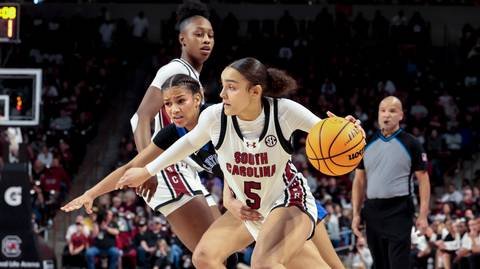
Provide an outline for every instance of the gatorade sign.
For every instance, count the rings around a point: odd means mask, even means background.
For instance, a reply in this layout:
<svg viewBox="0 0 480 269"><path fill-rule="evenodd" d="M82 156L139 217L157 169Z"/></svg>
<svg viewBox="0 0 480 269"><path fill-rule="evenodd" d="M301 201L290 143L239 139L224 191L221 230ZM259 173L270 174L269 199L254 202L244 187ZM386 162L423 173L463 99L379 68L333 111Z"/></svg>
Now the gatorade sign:
<svg viewBox="0 0 480 269"><path fill-rule="evenodd" d="M5 192L4 197L6 204L11 206L14 207L18 206L22 204L22 187L20 186L11 186L13 187L9 187Z"/></svg>

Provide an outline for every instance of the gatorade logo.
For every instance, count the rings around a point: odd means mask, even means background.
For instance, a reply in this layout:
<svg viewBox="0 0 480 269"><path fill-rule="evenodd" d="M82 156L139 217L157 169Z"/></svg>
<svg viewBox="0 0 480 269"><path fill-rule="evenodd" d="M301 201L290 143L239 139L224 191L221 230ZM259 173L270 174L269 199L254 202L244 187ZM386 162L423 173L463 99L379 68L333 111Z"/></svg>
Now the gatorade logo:
<svg viewBox="0 0 480 269"><path fill-rule="evenodd" d="M9 205L13 207L21 205L22 201L22 196L21 191L22 193L22 188L19 186L15 186L13 187L9 187L5 192L4 196L5 202Z"/></svg>

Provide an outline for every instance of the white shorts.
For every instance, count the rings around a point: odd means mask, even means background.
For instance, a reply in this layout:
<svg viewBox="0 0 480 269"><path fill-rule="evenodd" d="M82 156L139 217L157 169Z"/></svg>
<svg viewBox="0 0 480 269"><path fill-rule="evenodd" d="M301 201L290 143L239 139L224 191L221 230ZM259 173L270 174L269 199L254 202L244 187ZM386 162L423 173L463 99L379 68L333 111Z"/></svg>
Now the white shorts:
<svg viewBox="0 0 480 269"><path fill-rule="evenodd" d="M318 214L316 203L314 198L308 186L307 181L300 173L294 180L298 180L299 184L305 186L305 195L300 195L297 199L293 190L295 186L294 184L291 184L287 187L290 191L284 191L272 205L270 209L268 214L264 217L263 221L244 221L246 227L255 240L256 240L265 220L266 220L269 214L274 210L281 207L287 207L294 206L298 207L301 211L308 215L308 216L311 221L312 227L310 235L308 239L313 237L317 220ZM287 193L288 197L285 197Z"/></svg>
<svg viewBox="0 0 480 269"><path fill-rule="evenodd" d="M203 185L198 175L197 171L185 162L180 162L170 166L160 172L157 176L158 183L156 191L149 203L144 197L144 201L155 211L160 211L165 216L167 216L185 204L197 195L203 195L207 200L208 205L212 206L216 204L213 198Z"/></svg>

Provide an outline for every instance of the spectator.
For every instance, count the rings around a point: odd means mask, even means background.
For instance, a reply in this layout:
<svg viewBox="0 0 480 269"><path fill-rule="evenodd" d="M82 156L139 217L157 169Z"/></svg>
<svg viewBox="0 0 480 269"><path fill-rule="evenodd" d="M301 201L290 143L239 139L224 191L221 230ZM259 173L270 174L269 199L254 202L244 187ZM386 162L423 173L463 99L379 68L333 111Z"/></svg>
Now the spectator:
<svg viewBox="0 0 480 269"><path fill-rule="evenodd" d="M321 87L321 93L327 96L332 96L337 92L335 83L332 82L329 78L325 78L325 80Z"/></svg>
<svg viewBox="0 0 480 269"><path fill-rule="evenodd" d="M52 120L49 127L55 130L64 131L69 130L72 126L72 120L67 111L63 109L61 109L60 112L60 117L58 117Z"/></svg>
<svg viewBox="0 0 480 269"><path fill-rule="evenodd" d="M155 246L157 239L152 232L148 230L147 221L142 218L138 224L139 230L137 235L135 236L133 241L137 251L137 263L140 268L150 268L151 266L150 259L155 251Z"/></svg>
<svg viewBox="0 0 480 269"><path fill-rule="evenodd" d="M136 39L141 40L147 39L146 38L148 34L149 22L145 15L143 11L140 11L134 18L132 24L133 28L132 32L132 36Z"/></svg>
<svg viewBox="0 0 480 269"><path fill-rule="evenodd" d="M450 183L448 183L446 189L446 193L442 196L440 200L443 202L452 202L456 204L456 205L460 204L463 198L461 192L460 193L457 189L456 191L454 184Z"/></svg>
<svg viewBox="0 0 480 269"><path fill-rule="evenodd" d="M412 134L416 139L422 146L423 147L425 143L425 138L421 131L418 127L414 127L412 130Z"/></svg>
<svg viewBox="0 0 480 269"><path fill-rule="evenodd" d="M435 241L434 245L437 247L436 258L437 262L440 267L451 268L452 264L453 256L454 252L459 249L460 245L460 237L459 237L454 224L452 220L448 220L443 224L439 225L439 232L438 236L440 240Z"/></svg>
<svg viewBox="0 0 480 269"><path fill-rule="evenodd" d="M38 154L37 159L38 160L45 166L48 168L51 166L53 159L53 155L46 145L45 144L42 148L41 152Z"/></svg>
<svg viewBox="0 0 480 269"><path fill-rule="evenodd" d="M88 238L90 234L90 230L84 225L84 219L83 215L77 215L75 219L75 223L70 225L67 229L67 231L65 237L65 238L67 242L71 241L71 238L74 233L76 233L81 227L81 233L87 237Z"/></svg>
<svg viewBox="0 0 480 269"><path fill-rule="evenodd" d="M102 45L105 48L110 48L112 45L113 41L113 37L115 29L115 26L113 22L108 18L102 22L102 23L99 28L99 32L101 37Z"/></svg>
<svg viewBox="0 0 480 269"><path fill-rule="evenodd" d="M454 267L463 268L468 268L469 264L468 260L471 253L472 243L471 238L466 226L465 219L464 220L463 218L456 222L457 228L457 232L460 238L460 246L458 250L456 250L455 255L453 261Z"/></svg>
<svg viewBox="0 0 480 269"><path fill-rule="evenodd" d="M160 269L164 268L166 269L170 268L171 264L170 259L169 261L170 252L170 248L167 243L165 239L161 239L157 241L156 246L154 253L154 260L155 258L154 265L153 269Z"/></svg>
<svg viewBox="0 0 480 269"><path fill-rule="evenodd" d="M403 10L400 10L391 20L391 34L392 38L398 42L403 41L405 41L406 28L407 24L407 19L404 14Z"/></svg>
<svg viewBox="0 0 480 269"><path fill-rule="evenodd" d="M340 246L341 239L340 234L340 229L338 216L336 215L332 204L327 204L325 207L329 214L326 216L325 221L325 225L326 223L328 233L333 246L336 247Z"/></svg>
<svg viewBox="0 0 480 269"><path fill-rule="evenodd" d="M83 221L83 218L80 222L78 216L75 224L76 228L74 233L70 237L67 241L68 245L68 253L64 254L63 265L65 265L81 267L85 267L85 252L88 247L88 240L87 236L84 232Z"/></svg>
<svg viewBox="0 0 480 269"><path fill-rule="evenodd" d="M108 211L98 216L97 223L94 224L92 235L93 239L93 244L88 248L86 252L87 266L88 269L95 269L95 258L100 255L104 255L108 256L108 269L116 269L119 261L120 254L119 250L116 246L116 237L119 233L118 226L113 220L113 215L112 211L108 210Z"/></svg>
<svg viewBox="0 0 480 269"><path fill-rule="evenodd" d="M352 253L352 268L355 269L368 269L372 268L373 263L373 259L371 253L369 249L366 245L365 239L363 238L358 238L354 249Z"/></svg>
<svg viewBox="0 0 480 269"><path fill-rule="evenodd" d="M414 103L416 104L412 106L410 110L410 115L411 115L417 120L422 120L428 116L428 109L422 104L421 100L418 100Z"/></svg>
<svg viewBox="0 0 480 269"><path fill-rule="evenodd" d="M477 220L469 220L468 224L469 228L469 235L471 242L471 253L472 253L469 259L470 268L478 268L480 265L480 236L479 232L480 226L480 218L475 219Z"/></svg>

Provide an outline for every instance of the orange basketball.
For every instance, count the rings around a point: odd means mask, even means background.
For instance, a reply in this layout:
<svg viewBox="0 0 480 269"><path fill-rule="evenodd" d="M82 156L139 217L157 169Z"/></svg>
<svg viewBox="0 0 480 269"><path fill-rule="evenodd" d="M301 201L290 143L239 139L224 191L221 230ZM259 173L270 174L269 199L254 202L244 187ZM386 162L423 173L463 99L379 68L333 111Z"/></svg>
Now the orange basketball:
<svg viewBox="0 0 480 269"><path fill-rule="evenodd" d="M325 174L333 176L343 175L352 171L359 163L363 156L365 144L365 140L362 135L361 131L357 129L353 123L343 118L337 117L331 117L322 120L311 129L307 137L306 146L306 154L311 164L318 170Z"/></svg>

